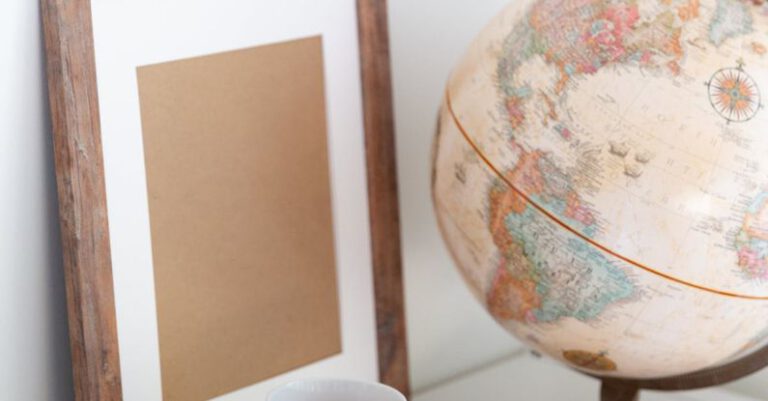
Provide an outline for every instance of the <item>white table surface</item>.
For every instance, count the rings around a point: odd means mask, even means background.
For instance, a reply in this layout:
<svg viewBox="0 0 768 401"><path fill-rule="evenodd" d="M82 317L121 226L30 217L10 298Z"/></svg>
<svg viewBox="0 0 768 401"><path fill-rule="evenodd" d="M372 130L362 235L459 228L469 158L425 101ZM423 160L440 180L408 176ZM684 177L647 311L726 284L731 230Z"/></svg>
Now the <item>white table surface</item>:
<svg viewBox="0 0 768 401"><path fill-rule="evenodd" d="M527 353L503 360L479 370L460 376L415 394L410 401L599 401L599 382L570 370L544 358L538 358ZM715 388L711 389L682 392L658 392L646 391L641 393L640 401L759 401L722 389Z"/></svg>

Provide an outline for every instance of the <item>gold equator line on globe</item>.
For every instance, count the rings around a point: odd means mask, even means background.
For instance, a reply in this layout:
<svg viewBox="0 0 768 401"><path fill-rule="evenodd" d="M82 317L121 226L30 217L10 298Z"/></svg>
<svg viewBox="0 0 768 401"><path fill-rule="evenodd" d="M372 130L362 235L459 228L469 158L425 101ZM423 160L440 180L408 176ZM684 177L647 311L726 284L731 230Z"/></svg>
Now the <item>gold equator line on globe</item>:
<svg viewBox="0 0 768 401"><path fill-rule="evenodd" d="M470 136L458 117L455 112L452 101L450 89L447 89L445 96L446 107L454 123L465 139L488 168L492 171L507 185L530 205L555 223L574 235L596 248L635 267L639 268L647 272L679 284L696 289L724 296L743 299L768 301L768 296L764 296L743 294L721 290L690 282L660 271L616 252L604 245L586 236L577 230L571 227L545 208L533 201L529 196L516 186L497 168L492 163Z"/></svg>

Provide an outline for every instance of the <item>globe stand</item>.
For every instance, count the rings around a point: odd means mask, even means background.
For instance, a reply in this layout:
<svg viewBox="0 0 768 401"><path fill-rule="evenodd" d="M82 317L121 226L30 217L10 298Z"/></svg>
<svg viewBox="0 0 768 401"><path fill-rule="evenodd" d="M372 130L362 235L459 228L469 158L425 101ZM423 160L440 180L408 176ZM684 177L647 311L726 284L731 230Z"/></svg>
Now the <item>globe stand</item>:
<svg viewBox="0 0 768 401"><path fill-rule="evenodd" d="M745 357L715 368L711 368L687 374L657 379L642 379L606 378L598 376L592 376L602 380L601 391L601 401L638 401L641 390L677 391L697 389L721 385L747 376L760 370L768 365L768 344L757 351Z"/></svg>

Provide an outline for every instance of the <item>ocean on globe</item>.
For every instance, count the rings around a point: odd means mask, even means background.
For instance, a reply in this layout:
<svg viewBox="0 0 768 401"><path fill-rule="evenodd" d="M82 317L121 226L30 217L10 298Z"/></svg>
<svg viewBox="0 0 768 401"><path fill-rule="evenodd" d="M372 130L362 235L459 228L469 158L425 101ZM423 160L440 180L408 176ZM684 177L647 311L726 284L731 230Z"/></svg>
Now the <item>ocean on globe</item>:
<svg viewBox="0 0 768 401"><path fill-rule="evenodd" d="M445 241L468 285L498 323L530 347L586 372L599 375L644 378L664 377L720 365L745 355L765 344L768 337L768 115L762 95L768 92L768 7L738 0L523 0L512 3L479 35L448 81L434 145L432 189L436 213Z"/></svg>

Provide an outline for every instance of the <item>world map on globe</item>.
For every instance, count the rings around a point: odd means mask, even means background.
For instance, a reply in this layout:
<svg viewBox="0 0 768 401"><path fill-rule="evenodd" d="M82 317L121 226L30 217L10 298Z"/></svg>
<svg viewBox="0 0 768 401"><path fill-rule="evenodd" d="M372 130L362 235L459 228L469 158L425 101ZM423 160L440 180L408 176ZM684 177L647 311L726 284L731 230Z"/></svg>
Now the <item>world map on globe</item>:
<svg viewBox="0 0 768 401"><path fill-rule="evenodd" d="M531 347L582 370L599 375L646 378L670 376L719 365L752 352L768 341L768 114L762 95L768 88L768 6L737 0L523 0L513 2L479 35L449 79L433 151L433 195L438 222L452 256L473 292L500 324Z"/></svg>

